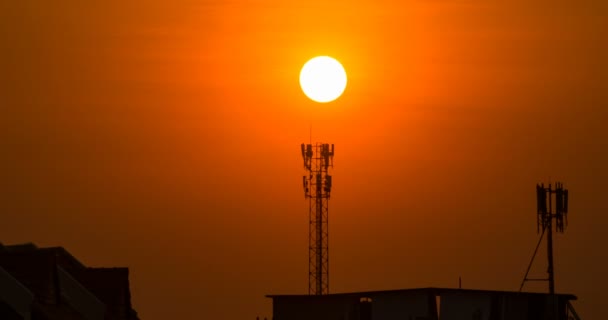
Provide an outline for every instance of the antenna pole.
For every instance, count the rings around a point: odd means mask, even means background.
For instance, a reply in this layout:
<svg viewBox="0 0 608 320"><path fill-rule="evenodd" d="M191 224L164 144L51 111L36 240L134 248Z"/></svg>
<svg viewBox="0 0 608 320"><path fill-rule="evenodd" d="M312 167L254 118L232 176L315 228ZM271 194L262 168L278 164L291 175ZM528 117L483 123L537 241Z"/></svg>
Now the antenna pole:
<svg viewBox="0 0 608 320"><path fill-rule="evenodd" d="M310 123L309 132L309 144L312 144L312 123Z"/></svg>
<svg viewBox="0 0 608 320"><path fill-rule="evenodd" d="M563 233L567 225L568 201L568 190L563 188L563 183L557 182L554 189L550 183L546 188L544 184L536 185L537 201L537 230L542 233L532 258L520 287L520 292L526 281L548 281L549 289L549 293L555 295L555 277L553 247L553 227L556 233ZM532 279L528 278L528 273L535 257L545 231L547 231L547 251L548 267L547 269L548 277L541 279Z"/></svg>
<svg viewBox="0 0 608 320"><path fill-rule="evenodd" d="M549 209L546 223L548 231L547 243L548 271L549 293L551 294L555 294L554 281L554 270L553 247L553 239L552 222L554 215L550 212L552 212L552 193L551 186L549 183L549 199L548 203L549 205Z"/></svg>

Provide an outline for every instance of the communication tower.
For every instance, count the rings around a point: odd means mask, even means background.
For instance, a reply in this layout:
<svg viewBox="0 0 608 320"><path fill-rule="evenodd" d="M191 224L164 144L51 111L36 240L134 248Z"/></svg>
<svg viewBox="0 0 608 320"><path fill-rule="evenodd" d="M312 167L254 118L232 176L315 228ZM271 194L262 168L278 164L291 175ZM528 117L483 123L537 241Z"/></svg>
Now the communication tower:
<svg viewBox="0 0 608 320"><path fill-rule="evenodd" d="M308 290L309 294L320 295L329 293L329 267L328 234L328 218L329 208L328 208L332 185L332 176L328 174L329 167L333 168L334 144L317 143L315 144L301 144L301 151L307 175L303 176L303 185L305 196L309 201L309 283Z"/></svg>
<svg viewBox="0 0 608 320"><path fill-rule="evenodd" d="M563 233L568 223L567 217L568 211L568 190L563 188L563 184L558 182L554 187L550 184L546 187L542 184L536 186L537 202L537 230L541 235L533 256L520 287L520 292L523 286L526 281L548 281L549 285L549 293L555 294L554 277L553 248L553 228L555 228L555 232ZM528 274L546 230L548 234L547 238L548 278L528 278Z"/></svg>

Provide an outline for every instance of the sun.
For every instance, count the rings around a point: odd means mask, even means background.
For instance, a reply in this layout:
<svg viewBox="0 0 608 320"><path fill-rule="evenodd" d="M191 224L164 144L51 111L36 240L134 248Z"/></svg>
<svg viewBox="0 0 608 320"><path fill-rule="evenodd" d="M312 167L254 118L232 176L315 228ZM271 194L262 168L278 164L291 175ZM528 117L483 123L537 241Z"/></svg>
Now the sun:
<svg viewBox="0 0 608 320"><path fill-rule="evenodd" d="M338 60L328 56L317 56L306 62L302 68L300 74L300 85L305 95L312 100L321 103L331 102L341 96L345 89L347 82L347 78L345 70Z"/></svg>

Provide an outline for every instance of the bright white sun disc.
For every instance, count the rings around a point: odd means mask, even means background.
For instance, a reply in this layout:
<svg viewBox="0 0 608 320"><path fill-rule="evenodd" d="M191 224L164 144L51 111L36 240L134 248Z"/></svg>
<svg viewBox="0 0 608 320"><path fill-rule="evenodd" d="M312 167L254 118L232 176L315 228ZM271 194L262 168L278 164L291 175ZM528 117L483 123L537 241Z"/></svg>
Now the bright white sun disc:
<svg viewBox="0 0 608 320"><path fill-rule="evenodd" d="M305 63L300 72L300 86L307 97L316 102L324 103L332 101L338 98L344 91L346 87L347 81L346 73L342 65L334 58L327 56L318 56Z"/></svg>

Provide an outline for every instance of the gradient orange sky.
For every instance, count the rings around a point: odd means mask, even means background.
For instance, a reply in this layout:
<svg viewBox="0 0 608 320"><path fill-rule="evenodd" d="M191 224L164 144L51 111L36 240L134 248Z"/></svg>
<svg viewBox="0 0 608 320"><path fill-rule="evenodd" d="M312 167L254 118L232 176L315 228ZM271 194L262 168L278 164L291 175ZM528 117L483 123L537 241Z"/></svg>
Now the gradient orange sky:
<svg viewBox="0 0 608 320"><path fill-rule="evenodd" d="M334 184L330 206L331 292L435 286L455 288L461 275L464 288L517 290L536 243L535 183L561 180L571 192L570 224L565 234L556 236L556 290L579 295L575 307L583 319L606 319L607 254L608 172L608 1L439 0L429 1L116 1L0 1L0 243L34 242L40 246L63 246L89 266L129 266L134 306L142 319L250 319L272 315L268 293L307 293L307 205L301 187L300 143L308 142L311 123L313 140L336 144ZM307 99L299 89L298 74L306 60L317 55L331 55L343 63L350 81L342 98L323 106ZM546 275L543 249L531 272L538 277ZM547 290L540 284L532 284L526 290Z"/></svg>

